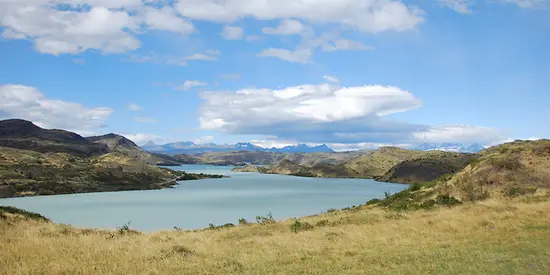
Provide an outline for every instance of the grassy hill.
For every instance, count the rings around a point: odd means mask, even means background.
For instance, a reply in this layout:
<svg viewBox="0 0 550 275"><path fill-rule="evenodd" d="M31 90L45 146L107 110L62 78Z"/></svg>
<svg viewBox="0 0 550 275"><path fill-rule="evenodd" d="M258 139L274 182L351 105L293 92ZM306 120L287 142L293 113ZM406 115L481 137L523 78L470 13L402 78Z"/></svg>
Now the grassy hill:
<svg viewBox="0 0 550 275"><path fill-rule="evenodd" d="M464 168L479 156L475 154L456 153L436 151L430 151L423 155L410 160L405 160L392 167L391 169L382 176L377 178L377 180L385 182L404 183L421 183L435 180L445 175L453 174L460 171Z"/></svg>
<svg viewBox="0 0 550 275"><path fill-rule="evenodd" d="M84 138L74 133L60 130L45 130L27 121L19 120L6 120L0 122L0 198L6 197L63 194L112 191L157 189L169 187L176 184L177 179L189 180L210 177L221 177L217 175L196 175L157 167L149 164L161 164L164 160L140 149L132 142L123 137L112 134L99 137Z"/></svg>
<svg viewBox="0 0 550 275"><path fill-rule="evenodd" d="M309 160L304 162L299 156L287 156L276 164L259 170L259 172L268 173L312 177L335 178L367 178L382 181L401 183L419 183L434 180L444 175L455 173L465 167L477 155L471 154L446 152L438 151L416 151L393 147L384 147L371 152L364 152L348 153L337 161L326 162ZM302 160L302 163L296 163L295 160ZM235 171L243 170L238 167Z"/></svg>
<svg viewBox="0 0 550 275"><path fill-rule="evenodd" d="M323 214L277 222L267 217L258 217L258 223L249 224L242 220L237 227L230 224L193 231L177 230L142 234L124 225L113 231L82 229L51 223L39 215L12 208L0 208L0 243L7 244L0 251L0 266L5 274L208 274L544 274L550 274L550 192L548 163L550 155L550 141L515 142L488 149L462 171L429 183L413 185L408 189L379 201L373 200L361 206L329 211Z"/></svg>
<svg viewBox="0 0 550 275"><path fill-rule="evenodd" d="M110 152L118 152L139 160L144 163L152 165L173 166L177 166L181 164L177 159L172 157L160 154L153 154L142 149L130 140L122 136L115 134L111 133L106 135L101 136L97 136L87 137L86 139L96 144L102 144L106 146Z"/></svg>

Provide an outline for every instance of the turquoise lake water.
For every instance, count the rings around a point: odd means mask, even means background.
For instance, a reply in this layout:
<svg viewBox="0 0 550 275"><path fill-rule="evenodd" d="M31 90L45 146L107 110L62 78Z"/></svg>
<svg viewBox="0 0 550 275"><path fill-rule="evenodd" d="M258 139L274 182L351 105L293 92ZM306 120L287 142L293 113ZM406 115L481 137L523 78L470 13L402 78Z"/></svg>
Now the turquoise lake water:
<svg viewBox="0 0 550 275"><path fill-rule="evenodd" d="M0 199L0 205L8 205L39 213L58 223L68 224L79 227L100 228L115 228L129 222L131 228L148 232L158 230L171 229L175 226L186 229L207 228L210 223L216 224L237 223L239 218L245 218L250 221L254 221L257 215L266 216L270 211L277 220L321 213L331 208L342 208L362 204L371 199L384 197L385 192L396 193L408 187L407 185L386 183L363 179L324 179L250 173L231 172L231 166L185 165L180 167L171 167L175 169L198 173L202 172L228 175L229 178L180 182L175 188L159 190L114 192Z"/></svg>

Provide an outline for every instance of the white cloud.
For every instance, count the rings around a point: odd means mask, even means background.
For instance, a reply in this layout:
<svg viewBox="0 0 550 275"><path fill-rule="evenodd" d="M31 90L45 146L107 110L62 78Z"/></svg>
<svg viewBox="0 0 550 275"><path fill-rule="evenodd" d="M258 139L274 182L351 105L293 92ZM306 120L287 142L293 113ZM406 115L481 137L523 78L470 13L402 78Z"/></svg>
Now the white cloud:
<svg viewBox="0 0 550 275"><path fill-rule="evenodd" d="M208 83L203 82L195 80L186 80L183 85L178 86L174 89L178 90L182 90L186 91L191 89L195 87L208 86Z"/></svg>
<svg viewBox="0 0 550 275"><path fill-rule="evenodd" d="M329 139L324 134L330 135L332 139L353 139L353 137L344 137L348 133L359 133L369 127L378 127L380 117L395 113L402 112L419 107L422 103L408 92L395 87L387 86L371 86L341 87L328 84L304 85L275 90L265 89L246 89L233 92L205 92L201 94L205 102L201 107L200 123L202 128L219 130L231 133L242 134L260 134L302 140L309 142L318 142L307 138ZM384 131L392 132L396 126L390 123L379 128ZM321 142L330 142L323 139Z"/></svg>
<svg viewBox="0 0 550 275"><path fill-rule="evenodd" d="M516 5L522 8L530 8L530 9L542 7L550 5L550 1L548 0L498 0L505 3L517 4Z"/></svg>
<svg viewBox="0 0 550 275"><path fill-rule="evenodd" d="M263 34L276 35L294 35L302 33L304 29L304 27L300 21L289 19L285 19L280 22L280 23L276 28L266 27L262 29Z"/></svg>
<svg viewBox="0 0 550 275"><path fill-rule="evenodd" d="M142 107L136 104L132 103L130 104L128 104L127 109L133 111L137 111L142 110Z"/></svg>
<svg viewBox="0 0 550 275"><path fill-rule="evenodd" d="M4 12L0 13L0 26L4 27L3 37L10 39L29 39L34 41L36 49L40 52L56 55L65 54L77 54L90 49L98 50L104 53L119 53L134 50L140 47L140 42L127 31L136 29L138 25L134 17L129 16L127 12L112 10L99 6L94 6L88 11L61 11L46 5L51 1L34 1L24 0L20 2L11 1L6 4L0 4L0 8L6 8Z"/></svg>
<svg viewBox="0 0 550 275"><path fill-rule="evenodd" d="M143 145L150 141L152 141L158 144L161 144L165 142L165 140L163 137L156 135L152 134L138 133L136 134L124 134L122 135L131 140L138 145Z"/></svg>
<svg viewBox="0 0 550 275"><path fill-rule="evenodd" d="M240 27L232 26L224 26L221 35L224 39L231 40L239 40L243 39L244 35L244 29Z"/></svg>
<svg viewBox="0 0 550 275"><path fill-rule="evenodd" d="M218 55L222 54L217 50L208 50L203 53L196 53L186 56L186 59L189 60L197 60L210 61L214 61L218 60Z"/></svg>
<svg viewBox="0 0 550 275"><path fill-rule="evenodd" d="M189 64L187 63L188 57L181 57L165 55L166 56L160 56L154 52L146 54L133 54L129 55L125 61L129 62L140 63L148 63L163 64L173 66L186 66Z"/></svg>
<svg viewBox="0 0 550 275"><path fill-rule="evenodd" d="M331 76L326 75L325 77L324 75L324 79L328 81L329 82L336 83L340 83L340 80L338 78Z"/></svg>
<svg viewBox="0 0 550 275"><path fill-rule="evenodd" d="M300 49L292 50L276 48L270 48L264 50L257 55L260 57L273 57L278 58L282 60L295 63L300 63L305 64L311 62L311 57L313 54L313 50L309 49Z"/></svg>
<svg viewBox="0 0 550 275"><path fill-rule="evenodd" d="M56 128L74 131L80 133L89 133L102 127L113 111L113 109L105 107L101 107L89 108L77 103L68 102L60 100L49 99L36 88L22 85L13 85L9 84L0 86L0 113L4 113L13 118L19 118L29 120L42 127L47 128Z"/></svg>
<svg viewBox="0 0 550 275"><path fill-rule="evenodd" d="M502 140L504 133L499 130L491 128L466 125L449 125L447 126L439 126L424 130L414 133L414 138L418 141L429 143L444 143L448 142L451 143L455 142L468 143L473 143L480 140L487 142L492 142Z"/></svg>
<svg viewBox="0 0 550 275"><path fill-rule="evenodd" d="M153 123L158 122L155 119L147 117L136 117L133 119L135 122L142 123Z"/></svg>
<svg viewBox="0 0 550 275"><path fill-rule="evenodd" d="M438 0L438 3L442 6L453 10L456 12L466 14L472 13L471 7L474 3L474 1L472 0Z"/></svg>
<svg viewBox="0 0 550 275"><path fill-rule="evenodd" d="M214 141L214 137L212 136L204 136L193 140L193 143L198 144L203 144L212 143Z"/></svg>
<svg viewBox="0 0 550 275"><path fill-rule="evenodd" d="M390 30L403 31L413 29L424 20L422 12L415 8L407 6L400 1L388 0L344 0L340 1L326 0L315 1L293 0L265 1L251 0L180 0L175 6L183 16L193 19L223 22L232 22L245 17L249 17L261 20L267 20L291 18L300 19L318 23L336 23L352 27L365 32L378 32Z"/></svg>
<svg viewBox="0 0 550 275"><path fill-rule="evenodd" d="M190 34L196 31L192 23L177 15L175 10L171 7L167 6L159 9L148 7L145 10L144 20L150 29L169 31L177 33L186 34Z"/></svg>
<svg viewBox="0 0 550 275"><path fill-rule="evenodd" d="M427 142L446 142L483 143L495 140L502 140L503 133L495 129L472 126L433 126L412 124L388 119L389 115L420 108L423 103L411 93L397 87L376 85L344 87L326 83L328 84L294 86L275 90L269 89L244 89L231 92L204 92L200 94L204 101L200 109L200 124L202 129L217 130L232 134L262 135L276 137L270 139L279 142L298 141L306 143L324 143L347 148L353 144L364 146L378 144L413 144Z"/></svg>
<svg viewBox="0 0 550 275"><path fill-rule="evenodd" d="M360 42L347 39L335 39L337 40L327 41L322 45L322 50L326 52L330 52L344 50L352 50L356 51L373 50L374 48L366 45Z"/></svg>

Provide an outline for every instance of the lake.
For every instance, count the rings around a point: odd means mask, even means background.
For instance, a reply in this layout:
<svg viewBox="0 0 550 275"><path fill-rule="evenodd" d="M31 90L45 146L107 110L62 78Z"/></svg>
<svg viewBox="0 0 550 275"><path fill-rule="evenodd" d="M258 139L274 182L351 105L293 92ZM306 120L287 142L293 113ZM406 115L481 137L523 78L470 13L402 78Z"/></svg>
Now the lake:
<svg viewBox="0 0 550 275"><path fill-rule="evenodd" d="M228 223L237 224L240 218L245 218L249 221L255 221L256 216L265 216L270 212L278 220L321 213L331 208L338 209L363 204L370 199L384 197L385 192L396 193L409 186L401 184L383 183L365 179L324 179L250 173L231 172L231 166L186 165L170 168L189 172L219 174L230 176L230 178L200 180L180 182L175 188L159 190L77 194L35 197L0 199L0 205L8 205L39 213L51 219L55 222L90 228L116 228L130 221L130 228L147 232L166 229L171 229L175 226L186 229L196 229L208 227L210 223L218 225Z"/></svg>

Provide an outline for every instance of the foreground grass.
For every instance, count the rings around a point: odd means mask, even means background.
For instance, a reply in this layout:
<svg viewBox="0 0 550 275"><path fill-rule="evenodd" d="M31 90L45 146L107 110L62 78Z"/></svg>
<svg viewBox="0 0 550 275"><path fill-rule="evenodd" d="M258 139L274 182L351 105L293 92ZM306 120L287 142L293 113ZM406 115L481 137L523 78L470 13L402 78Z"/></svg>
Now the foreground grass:
<svg viewBox="0 0 550 275"><path fill-rule="evenodd" d="M429 211L397 212L366 206L300 219L298 227L294 220L265 225L255 224L213 230L160 232L151 234L140 234L124 228L115 232L77 229L36 220L14 220L12 214L5 214L0 223L0 274L13 274L550 274L550 202L547 198L540 201L488 201L449 208L444 207Z"/></svg>

